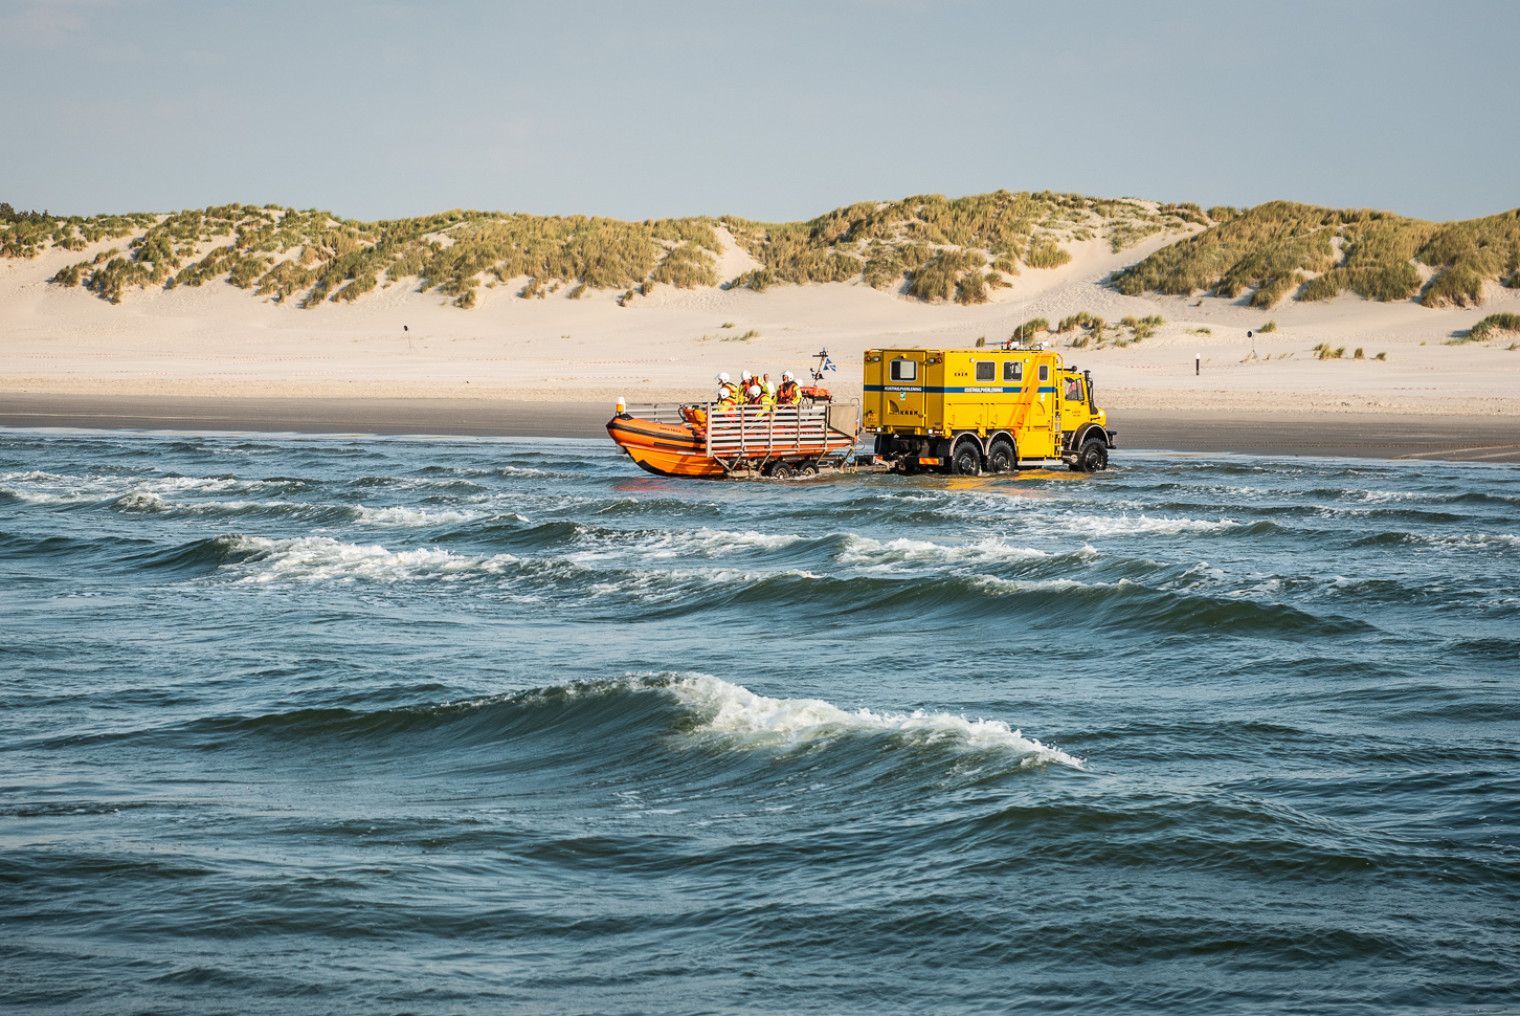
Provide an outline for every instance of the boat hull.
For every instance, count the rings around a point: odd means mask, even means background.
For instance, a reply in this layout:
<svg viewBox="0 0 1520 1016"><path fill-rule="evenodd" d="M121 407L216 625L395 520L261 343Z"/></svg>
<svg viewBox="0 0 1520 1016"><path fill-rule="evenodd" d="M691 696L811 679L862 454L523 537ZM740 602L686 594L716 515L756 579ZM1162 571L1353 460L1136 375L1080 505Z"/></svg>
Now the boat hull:
<svg viewBox="0 0 1520 1016"><path fill-rule="evenodd" d="M722 464L707 454L703 434L691 426L663 423L630 417L615 417L606 424L609 435L641 468L658 475L692 477L722 477L726 472Z"/></svg>

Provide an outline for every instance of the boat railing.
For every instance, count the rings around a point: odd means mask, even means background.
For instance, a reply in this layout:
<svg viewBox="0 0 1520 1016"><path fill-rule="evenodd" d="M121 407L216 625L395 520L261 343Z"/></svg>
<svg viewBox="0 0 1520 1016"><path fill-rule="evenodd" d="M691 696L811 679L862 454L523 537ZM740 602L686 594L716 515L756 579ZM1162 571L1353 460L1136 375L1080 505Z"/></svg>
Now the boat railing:
<svg viewBox="0 0 1520 1016"><path fill-rule="evenodd" d="M819 456L838 449L842 441L852 445L859 432L859 402L782 406L726 405L709 403L627 405L624 410L629 416L663 424L700 426L706 455L722 460L792 456Z"/></svg>
<svg viewBox="0 0 1520 1016"><path fill-rule="evenodd" d="M809 406L740 406L720 408L711 404L707 406L706 449L708 454L719 459L822 454L845 439L852 443L858 432L859 409L856 403L831 403Z"/></svg>
<svg viewBox="0 0 1520 1016"><path fill-rule="evenodd" d="M670 424L680 424L688 422L681 413L686 404L629 404L625 406L625 412L630 416L654 422Z"/></svg>

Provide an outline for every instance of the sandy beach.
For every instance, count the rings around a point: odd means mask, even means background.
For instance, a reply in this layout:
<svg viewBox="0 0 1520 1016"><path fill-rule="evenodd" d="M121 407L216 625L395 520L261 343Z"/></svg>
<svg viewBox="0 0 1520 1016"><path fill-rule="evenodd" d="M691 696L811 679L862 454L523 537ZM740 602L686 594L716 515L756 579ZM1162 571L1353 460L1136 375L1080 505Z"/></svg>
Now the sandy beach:
<svg viewBox="0 0 1520 1016"><path fill-rule="evenodd" d="M571 438L602 437L612 407L607 402L534 402L492 399L432 398L338 398L70 395L69 394L0 394L0 426L195 431ZM1340 419L1334 427L1260 412L1242 413L1207 410L1186 414L1167 410L1133 409L1115 417L1120 449L1172 450L1187 453L1208 452L1520 463L1520 426L1512 416L1448 417L1431 414L1392 414Z"/></svg>
<svg viewBox="0 0 1520 1016"><path fill-rule="evenodd" d="M271 302L220 282L193 289L132 291L120 306L46 281L59 268L97 251L48 251L34 259L0 259L0 418L12 425L125 426L459 434L596 434L612 401L667 402L705 399L717 370L803 371L825 347L840 369L827 380L841 398L859 397L861 352L879 346L996 344L1032 317L1057 318L1084 311L1108 318L1157 315L1165 320L1156 335L1128 345L1082 350L1055 336L1068 361L1090 370L1127 447L1393 456L1430 454L1504 461L1514 454L1514 423L1520 419L1520 354L1501 342L1453 344L1452 340L1489 312L1520 309L1520 292L1492 285L1481 308L1428 309L1412 302L1374 303L1349 294L1321 303L1285 303L1266 312L1237 299L1124 296L1103 284L1112 274L1178 237L1164 233L1116 254L1103 239L1072 244L1073 261L1057 269L1027 269L985 305L929 304L857 283L778 286L767 291L663 288L625 307L606 291L575 299L520 299L516 283L484 288L478 307L465 311L401 282L356 303L303 309ZM729 278L755 263L725 232L721 274ZM1317 360L1313 348L1322 343L1345 350L1340 359Z"/></svg>

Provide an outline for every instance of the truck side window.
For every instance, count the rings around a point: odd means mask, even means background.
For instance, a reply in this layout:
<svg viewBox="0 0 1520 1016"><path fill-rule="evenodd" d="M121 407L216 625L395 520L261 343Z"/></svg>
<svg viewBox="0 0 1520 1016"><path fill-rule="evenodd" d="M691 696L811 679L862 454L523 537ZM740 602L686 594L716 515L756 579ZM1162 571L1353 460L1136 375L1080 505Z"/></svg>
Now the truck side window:
<svg viewBox="0 0 1520 1016"><path fill-rule="evenodd" d="M1003 366L1003 380L1019 382L1023 380L1023 361L1006 361Z"/></svg>
<svg viewBox="0 0 1520 1016"><path fill-rule="evenodd" d="M890 378L894 381L911 381L916 380L917 361L907 359L895 359L890 362Z"/></svg>
<svg viewBox="0 0 1520 1016"><path fill-rule="evenodd" d="M1082 381L1077 378L1067 378L1065 381L1065 387L1064 398L1069 401L1081 401L1083 398L1083 388Z"/></svg>
<svg viewBox="0 0 1520 1016"><path fill-rule="evenodd" d="M1049 364L1041 364L1039 370L1039 381L1044 382L1049 380Z"/></svg>
<svg viewBox="0 0 1520 1016"><path fill-rule="evenodd" d="M990 361L978 361L975 365L975 373L977 382L989 382L996 380L996 364Z"/></svg>

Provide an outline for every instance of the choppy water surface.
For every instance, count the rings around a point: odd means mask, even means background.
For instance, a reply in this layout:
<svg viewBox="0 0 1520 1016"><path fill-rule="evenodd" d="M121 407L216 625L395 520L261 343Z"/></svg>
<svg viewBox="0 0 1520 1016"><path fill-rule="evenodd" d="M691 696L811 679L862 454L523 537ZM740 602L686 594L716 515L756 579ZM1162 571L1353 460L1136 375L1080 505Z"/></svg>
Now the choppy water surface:
<svg viewBox="0 0 1520 1016"><path fill-rule="evenodd" d="M1520 468L1121 454L1112 473L964 480L871 477L730 484L648 478L604 443L187 437L9 431L0 444L0 1000L39 1011L394 1010L796 1011L1053 1008L1370 1011L1520 1006L1520 705Z"/></svg>

